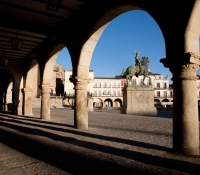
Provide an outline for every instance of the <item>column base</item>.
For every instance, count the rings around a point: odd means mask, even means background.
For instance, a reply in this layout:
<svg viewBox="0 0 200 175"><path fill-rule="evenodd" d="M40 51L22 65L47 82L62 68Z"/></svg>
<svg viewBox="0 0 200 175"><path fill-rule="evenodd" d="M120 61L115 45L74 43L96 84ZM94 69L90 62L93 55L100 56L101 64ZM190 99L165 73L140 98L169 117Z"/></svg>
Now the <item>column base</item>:
<svg viewBox="0 0 200 175"><path fill-rule="evenodd" d="M196 148L183 148L177 149L179 148L173 148L173 151L177 153L180 153L186 155L199 155L199 147L194 147Z"/></svg>

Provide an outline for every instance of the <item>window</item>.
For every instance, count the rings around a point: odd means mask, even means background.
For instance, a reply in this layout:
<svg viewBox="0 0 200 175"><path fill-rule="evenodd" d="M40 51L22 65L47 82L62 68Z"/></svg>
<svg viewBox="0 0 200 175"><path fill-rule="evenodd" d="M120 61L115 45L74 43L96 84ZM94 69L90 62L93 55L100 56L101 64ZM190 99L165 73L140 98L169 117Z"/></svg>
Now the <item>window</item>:
<svg viewBox="0 0 200 175"><path fill-rule="evenodd" d="M157 97L160 97L160 91L157 91Z"/></svg>
<svg viewBox="0 0 200 175"><path fill-rule="evenodd" d="M164 97L167 97L167 91L164 91Z"/></svg>
<svg viewBox="0 0 200 175"><path fill-rule="evenodd" d="M120 91L117 91L117 96L120 96Z"/></svg>
<svg viewBox="0 0 200 175"><path fill-rule="evenodd" d="M101 84L102 83L98 82L97 87L100 88L101 88Z"/></svg>
<svg viewBox="0 0 200 175"><path fill-rule="evenodd" d="M164 88L167 88L167 83L164 83Z"/></svg>
<svg viewBox="0 0 200 175"><path fill-rule="evenodd" d="M160 83L157 83L157 88L160 88Z"/></svg>

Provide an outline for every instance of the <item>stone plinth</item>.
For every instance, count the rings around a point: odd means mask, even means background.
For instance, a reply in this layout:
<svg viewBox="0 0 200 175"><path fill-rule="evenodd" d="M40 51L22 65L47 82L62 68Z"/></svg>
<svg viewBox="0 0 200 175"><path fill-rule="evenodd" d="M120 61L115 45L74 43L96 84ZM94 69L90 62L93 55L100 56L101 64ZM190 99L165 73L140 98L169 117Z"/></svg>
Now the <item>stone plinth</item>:
<svg viewBox="0 0 200 175"><path fill-rule="evenodd" d="M155 107L154 106L154 90L152 86L148 85L130 85L126 87L124 87L123 100L123 106L120 113L125 114L143 115L156 116L157 116L157 111Z"/></svg>

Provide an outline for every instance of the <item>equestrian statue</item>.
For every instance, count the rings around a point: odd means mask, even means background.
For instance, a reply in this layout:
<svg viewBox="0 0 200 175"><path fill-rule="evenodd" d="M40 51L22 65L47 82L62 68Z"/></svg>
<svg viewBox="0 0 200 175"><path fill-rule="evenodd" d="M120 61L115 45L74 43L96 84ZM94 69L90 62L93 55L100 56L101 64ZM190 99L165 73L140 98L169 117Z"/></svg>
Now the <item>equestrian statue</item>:
<svg viewBox="0 0 200 175"><path fill-rule="evenodd" d="M146 77L150 78L149 79L149 83L151 86L151 79L152 78L148 77L148 65L149 61L148 57L142 57L142 60L140 60L140 51L139 53L136 49L134 52L136 53L135 60L135 66L129 66L128 68L124 68L122 71L122 72L121 76L126 78L128 83L128 81L132 83L132 85L134 85L136 84L132 79L133 76L139 77L137 76L142 75L144 76L142 82L143 85L145 85L145 81L144 83Z"/></svg>

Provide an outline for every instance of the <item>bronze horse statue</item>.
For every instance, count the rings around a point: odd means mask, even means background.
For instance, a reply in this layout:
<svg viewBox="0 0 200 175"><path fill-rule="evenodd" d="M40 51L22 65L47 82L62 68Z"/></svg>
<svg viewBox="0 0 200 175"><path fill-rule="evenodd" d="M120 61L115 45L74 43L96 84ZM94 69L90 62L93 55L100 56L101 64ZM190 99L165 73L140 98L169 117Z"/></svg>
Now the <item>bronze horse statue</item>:
<svg viewBox="0 0 200 175"><path fill-rule="evenodd" d="M142 57L142 59L140 63L141 63L141 66L136 65L134 66L129 66L128 68L124 68L122 71L122 72L121 76L124 77L126 77L127 81L130 81L133 85L135 84L132 80L132 76L134 76L139 77L137 76L142 75L144 76L142 82L143 86L144 85L146 84L144 82L146 77L147 77L149 78L149 83L150 81L149 85L150 83L151 85L151 81L150 77L148 77L148 67L149 60L148 57Z"/></svg>

